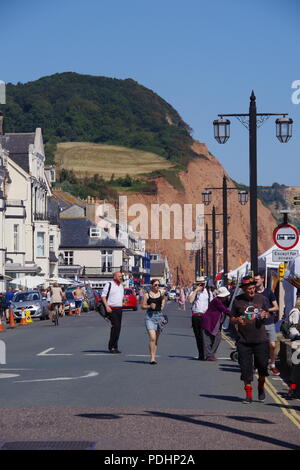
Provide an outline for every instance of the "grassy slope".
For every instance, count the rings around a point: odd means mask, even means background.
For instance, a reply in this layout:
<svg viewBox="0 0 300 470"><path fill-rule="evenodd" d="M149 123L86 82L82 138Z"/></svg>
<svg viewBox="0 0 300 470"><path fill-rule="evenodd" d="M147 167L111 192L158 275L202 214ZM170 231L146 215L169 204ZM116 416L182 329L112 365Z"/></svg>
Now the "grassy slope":
<svg viewBox="0 0 300 470"><path fill-rule="evenodd" d="M126 175L135 176L150 173L154 171L172 168L174 165L162 157L153 153L117 146L84 142L65 142L57 144L57 150L55 154L55 160L59 169L64 168L68 170L72 170L77 177L92 176L96 174L102 175L104 179L109 180L112 174L116 177L121 177Z"/></svg>

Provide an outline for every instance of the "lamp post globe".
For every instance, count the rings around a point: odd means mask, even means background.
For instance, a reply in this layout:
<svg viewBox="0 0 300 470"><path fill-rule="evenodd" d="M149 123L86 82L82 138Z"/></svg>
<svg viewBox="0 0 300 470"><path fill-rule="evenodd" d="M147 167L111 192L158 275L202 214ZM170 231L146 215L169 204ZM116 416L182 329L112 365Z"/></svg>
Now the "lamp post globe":
<svg viewBox="0 0 300 470"><path fill-rule="evenodd" d="M246 205L248 201L248 192L244 190L238 192L238 199L240 204L242 205Z"/></svg>
<svg viewBox="0 0 300 470"><path fill-rule="evenodd" d="M214 136L218 143L222 144L226 143L230 136L230 120L221 118L223 119L218 119L213 121L214 131Z"/></svg>
<svg viewBox="0 0 300 470"><path fill-rule="evenodd" d="M211 191L203 191L202 194L202 201L204 205L209 205L211 202L211 193L212 195Z"/></svg>
<svg viewBox="0 0 300 470"><path fill-rule="evenodd" d="M293 120L290 118L283 117L281 118L276 119L276 136L281 143L286 143L289 141L292 136L292 128Z"/></svg>

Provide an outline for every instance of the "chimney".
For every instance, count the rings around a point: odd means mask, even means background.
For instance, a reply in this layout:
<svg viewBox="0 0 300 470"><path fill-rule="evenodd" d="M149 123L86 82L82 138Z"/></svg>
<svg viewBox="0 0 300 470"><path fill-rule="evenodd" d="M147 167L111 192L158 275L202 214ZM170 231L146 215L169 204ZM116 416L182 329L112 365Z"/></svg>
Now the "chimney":
<svg viewBox="0 0 300 470"><path fill-rule="evenodd" d="M4 116L2 112L0 110L0 135L4 135Z"/></svg>

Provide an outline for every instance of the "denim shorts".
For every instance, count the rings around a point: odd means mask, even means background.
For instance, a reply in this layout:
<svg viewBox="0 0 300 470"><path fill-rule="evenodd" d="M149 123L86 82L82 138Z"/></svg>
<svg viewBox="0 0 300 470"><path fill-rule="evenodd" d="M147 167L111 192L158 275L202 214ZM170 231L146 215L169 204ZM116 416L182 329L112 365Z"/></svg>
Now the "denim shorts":
<svg viewBox="0 0 300 470"><path fill-rule="evenodd" d="M265 325L265 329L267 334L268 342L276 342L276 332L274 322L273 324L269 324Z"/></svg>
<svg viewBox="0 0 300 470"><path fill-rule="evenodd" d="M163 317L162 313L158 311L152 311L147 310L147 312L145 316L145 321L146 329L149 330L162 331L162 329L160 325Z"/></svg>

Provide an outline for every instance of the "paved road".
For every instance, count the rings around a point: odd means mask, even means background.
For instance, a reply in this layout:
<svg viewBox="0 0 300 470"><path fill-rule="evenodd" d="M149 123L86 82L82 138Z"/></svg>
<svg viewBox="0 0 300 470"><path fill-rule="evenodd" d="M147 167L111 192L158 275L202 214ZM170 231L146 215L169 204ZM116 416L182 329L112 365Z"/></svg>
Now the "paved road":
<svg viewBox="0 0 300 470"><path fill-rule="evenodd" d="M6 364L0 365L1 392L0 397L1 412L0 419L2 442L21 441L89 441L94 443L96 449L196 450L201 449L300 449L300 400L288 403L281 395L286 391L286 384L278 377L269 377L267 388L267 401L263 404L256 401L251 405L241 403L244 395L238 364L230 360L231 346L227 340L223 340L218 351L218 362L202 362L195 359L197 355L189 312L178 310L176 303L168 303L169 323L159 340L158 365L153 366L149 364L147 337L145 330L142 311L124 313L122 331L119 346L123 352L120 356L107 353L109 326L96 312L83 313L81 317L64 317L57 328L49 321L36 321L32 324L1 333L0 339L6 343Z"/></svg>

